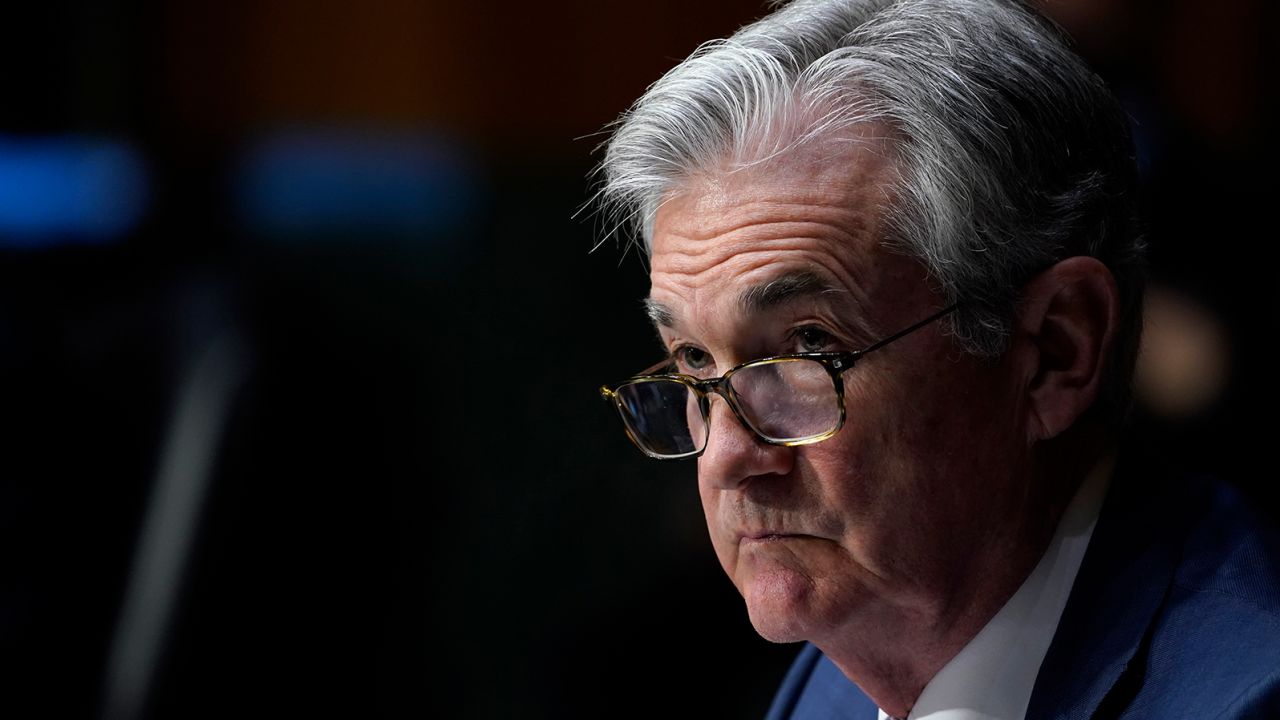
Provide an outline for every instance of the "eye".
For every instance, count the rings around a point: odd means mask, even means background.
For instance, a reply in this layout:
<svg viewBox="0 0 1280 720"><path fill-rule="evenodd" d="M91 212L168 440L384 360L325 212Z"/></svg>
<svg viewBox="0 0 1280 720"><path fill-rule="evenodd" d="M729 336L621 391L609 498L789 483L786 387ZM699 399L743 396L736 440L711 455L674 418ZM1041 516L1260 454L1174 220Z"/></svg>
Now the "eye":
<svg viewBox="0 0 1280 720"><path fill-rule="evenodd" d="M703 370L709 367L712 361L709 353L699 348L687 345L678 347L673 351L672 355L676 362L679 370L685 371L696 375L696 371Z"/></svg>
<svg viewBox="0 0 1280 720"><path fill-rule="evenodd" d="M796 328L791 334L798 352L822 352L832 350L835 344L835 339L832 334L817 326L809 325Z"/></svg>

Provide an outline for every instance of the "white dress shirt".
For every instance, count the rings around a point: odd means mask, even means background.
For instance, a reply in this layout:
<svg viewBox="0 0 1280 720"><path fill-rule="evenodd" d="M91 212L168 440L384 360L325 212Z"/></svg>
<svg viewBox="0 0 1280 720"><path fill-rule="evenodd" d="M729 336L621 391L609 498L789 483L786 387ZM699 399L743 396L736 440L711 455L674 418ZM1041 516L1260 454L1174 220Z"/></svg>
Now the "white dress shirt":
<svg viewBox="0 0 1280 720"><path fill-rule="evenodd" d="M1039 669L1054 635L1098 517L1115 459L1111 454L1100 461L1084 480L1067 508L1050 543L1034 570L995 616L926 685L906 720L1023 720ZM892 720L882 709L878 720Z"/></svg>

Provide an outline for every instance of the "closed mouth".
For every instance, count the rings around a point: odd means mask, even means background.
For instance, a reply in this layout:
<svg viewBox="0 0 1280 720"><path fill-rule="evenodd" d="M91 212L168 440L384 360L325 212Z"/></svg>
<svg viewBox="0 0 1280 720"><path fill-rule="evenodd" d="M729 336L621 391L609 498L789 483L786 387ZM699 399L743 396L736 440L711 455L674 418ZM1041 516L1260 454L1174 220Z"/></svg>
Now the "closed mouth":
<svg viewBox="0 0 1280 720"><path fill-rule="evenodd" d="M778 531L764 531L753 533L746 533L741 536L741 541L750 541L765 542L792 538L811 537L807 535Z"/></svg>

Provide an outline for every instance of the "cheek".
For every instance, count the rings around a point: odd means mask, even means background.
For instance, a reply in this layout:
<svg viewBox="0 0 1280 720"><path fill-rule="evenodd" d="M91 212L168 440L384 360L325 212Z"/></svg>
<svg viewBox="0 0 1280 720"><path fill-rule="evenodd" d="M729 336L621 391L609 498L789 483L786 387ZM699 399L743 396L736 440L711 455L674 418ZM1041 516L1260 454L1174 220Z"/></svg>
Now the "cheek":
<svg viewBox="0 0 1280 720"><path fill-rule="evenodd" d="M849 389L846 424L833 439L806 449L815 477L820 478L821 505L838 512L844 525L842 533L854 554L870 555L892 554L892 548L904 542L901 528L913 526L950 504L938 496L956 474L968 471L973 459L959 452L968 446L961 439L965 425L949 406L923 385L911 388L885 382L876 385L862 383Z"/></svg>
<svg viewBox="0 0 1280 720"><path fill-rule="evenodd" d="M811 475L820 480L818 489L823 506L837 510L843 517L864 521L879 515L878 508L883 497L890 497L900 489L898 475L905 469L899 461L905 452L902 446L906 434L913 431L903 422L912 416L905 403L895 400L889 389L864 382L846 384L846 421L840 431L830 440L805 448L804 456L811 467Z"/></svg>
<svg viewBox="0 0 1280 720"><path fill-rule="evenodd" d="M941 368L949 372L910 375L904 372L903 382L870 389L857 395L865 410L862 425L852 428L850 456L861 458L861 471L867 485L854 499L876 515L870 522L874 525L892 517L899 528L916 526L949 527L966 524L972 515L981 512L997 490L1000 472L1018 459L1018 449L1010 442L1018 436L1013 430L1017 412L1007 401L1007 389L984 376L977 368L963 364Z"/></svg>
<svg viewBox="0 0 1280 720"><path fill-rule="evenodd" d="M815 504L822 508L825 516L824 529L839 539L847 554L863 567L876 568L882 565L881 555L892 552L896 536L903 526L900 520L904 499L903 479L887 451L884 440L877 431L846 426L836 438L809 449L808 457L814 477L819 479Z"/></svg>
<svg viewBox="0 0 1280 720"><path fill-rule="evenodd" d="M846 392L847 422L883 466L906 468L913 467L936 468L939 462L945 463L956 453L980 444L1004 416L994 388L968 363L948 363L934 367L921 367L904 363L848 388Z"/></svg>
<svg viewBox="0 0 1280 720"><path fill-rule="evenodd" d="M838 516L842 525L856 522L865 517L869 500L873 495L881 474L876 465L876 454L870 451L876 441L866 435L865 429L847 425L835 437L822 443L805 448L802 461L807 475L815 480L810 485L809 504Z"/></svg>

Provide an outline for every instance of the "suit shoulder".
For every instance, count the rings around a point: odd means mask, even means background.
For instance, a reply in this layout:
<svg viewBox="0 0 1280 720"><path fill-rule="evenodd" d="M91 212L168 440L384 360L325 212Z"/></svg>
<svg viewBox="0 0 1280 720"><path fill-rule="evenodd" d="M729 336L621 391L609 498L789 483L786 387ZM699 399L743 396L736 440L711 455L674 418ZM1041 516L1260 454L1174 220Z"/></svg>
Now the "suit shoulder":
<svg viewBox="0 0 1280 720"><path fill-rule="evenodd" d="M1125 717L1192 716L1235 718L1280 716L1280 590L1280 530L1254 510L1235 488L1219 480L1196 478L1184 485L1191 510L1185 517L1188 521L1171 584L1151 630L1142 690Z"/></svg>
<svg viewBox="0 0 1280 720"><path fill-rule="evenodd" d="M1219 480L1196 478L1190 485L1191 498L1198 509L1182 547L1174 579L1174 592L1195 598L1204 610L1221 606L1242 619L1252 616L1260 624L1280 629L1280 530L1268 519L1260 515L1233 486Z"/></svg>

